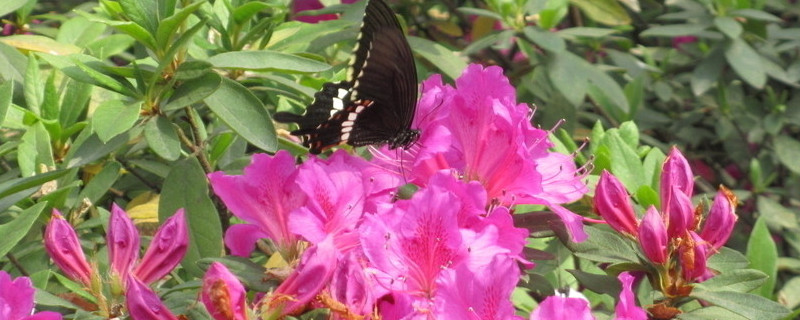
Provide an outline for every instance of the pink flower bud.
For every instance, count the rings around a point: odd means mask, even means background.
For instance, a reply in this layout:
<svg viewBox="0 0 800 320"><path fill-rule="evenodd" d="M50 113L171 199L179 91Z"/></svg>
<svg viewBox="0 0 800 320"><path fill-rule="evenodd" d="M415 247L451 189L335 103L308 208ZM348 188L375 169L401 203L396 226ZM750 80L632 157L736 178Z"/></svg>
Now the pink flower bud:
<svg viewBox="0 0 800 320"><path fill-rule="evenodd" d="M679 246L680 262L681 270L684 280L692 282L697 281L703 281L713 276L707 268L707 260L709 256L708 251L709 245L693 231L689 231L689 238L684 240Z"/></svg>
<svg viewBox="0 0 800 320"><path fill-rule="evenodd" d="M246 293L244 288L235 276L222 264L218 262L213 262L204 276L201 295L201 300L212 317L217 320L243 320L248 319L246 310Z"/></svg>
<svg viewBox="0 0 800 320"><path fill-rule="evenodd" d="M631 205L629 195L625 188L619 180L605 170L601 174L600 179L595 190L594 203L594 209L611 227L619 232L628 234L634 236L637 234L637 218Z"/></svg>
<svg viewBox="0 0 800 320"><path fill-rule="evenodd" d="M686 231L693 225L694 217L694 212L692 203L688 195L680 191L678 187L674 186L671 189L670 196L662 201L662 211L667 219L667 232L670 238L678 238L684 236Z"/></svg>
<svg viewBox="0 0 800 320"><path fill-rule="evenodd" d="M159 298L149 287L133 276L128 276L127 280L126 303L131 319L136 320L178 320L178 318L161 302Z"/></svg>
<svg viewBox="0 0 800 320"><path fill-rule="evenodd" d="M133 223L125 211L113 203L107 236L107 242L109 254L109 259L112 271L123 280L126 277L138 257L138 254L140 241L138 232Z"/></svg>
<svg viewBox="0 0 800 320"><path fill-rule="evenodd" d="M700 236L716 250L723 246L728 239L738 218L735 213L735 209L737 202L736 196L726 188L720 186L720 189L715 197L708 216L701 232Z"/></svg>
<svg viewBox="0 0 800 320"><path fill-rule="evenodd" d="M662 167L662 171L660 184L660 188L662 195L662 203L666 202L664 197L668 197L671 192L673 187L675 187L686 195L690 197L692 196L694 187L693 174L688 162L682 154L676 147L672 147L669 154Z"/></svg>
<svg viewBox="0 0 800 320"><path fill-rule="evenodd" d="M46 227L44 241L45 247L51 258L55 263L68 277L89 287L91 280L92 270L89 264L86 260L77 235L73 228L63 217L57 210L53 209L52 218Z"/></svg>
<svg viewBox="0 0 800 320"><path fill-rule="evenodd" d="M134 275L140 279L145 283L149 284L162 278L179 264L183 258L188 248L189 238L187 225L183 208L179 209L176 214L169 218L157 231L150 245L141 261L134 271Z"/></svg>
<svg viewBox="0 0 800 320"><path fill-rule="evenodd" d="M633 292L632 287L635 278L628 272L619 273L618 279L621 283L622 289L620 293L619 300L615 308L615 320L648 320L647 313L641 308L636 305L636 299Z"/></svg>
<svg viewBox="0 0 800 320"><path fill-rule="evenodd" d="M667 248L668 242L667 231L662 217L653 206L650 206L647 211L639 227L638 234L639 243L646 257L654 263L662 265L667 262L668 256Z"/></svg>

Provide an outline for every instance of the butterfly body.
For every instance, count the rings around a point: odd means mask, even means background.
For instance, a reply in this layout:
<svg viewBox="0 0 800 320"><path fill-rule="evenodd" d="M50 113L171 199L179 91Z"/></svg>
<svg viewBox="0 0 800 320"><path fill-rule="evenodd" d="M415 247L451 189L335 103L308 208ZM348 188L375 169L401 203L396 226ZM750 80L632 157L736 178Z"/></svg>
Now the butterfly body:
<svg viewBox="0 0 800 320"><path fill-rule="evenodd" d="M413 58L409 45L393 12L383 0L370 0L367 4L359 38L350 63L347 80L336 83L326 83L320 91L315 94L314 100L303 115L282 112L275 114L275 120L282 122L296 122L300 128L291 133L301 137L311 153L318 154L324 150L343 143L358 146L385 144L390 148L407 147L414 143L419 136L419 131L411 128L417 100L417 76Z"/></svg>

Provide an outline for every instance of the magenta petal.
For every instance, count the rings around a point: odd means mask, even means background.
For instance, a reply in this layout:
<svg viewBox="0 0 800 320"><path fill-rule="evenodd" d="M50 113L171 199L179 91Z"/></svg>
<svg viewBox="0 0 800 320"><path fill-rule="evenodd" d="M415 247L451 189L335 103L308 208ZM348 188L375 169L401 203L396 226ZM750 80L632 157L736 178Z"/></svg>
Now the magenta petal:
<svg viewBox="0 0 800 320"><path fill-rule="evenodd" d="M262 229L255 225L249 224L237 224L229 227L225 234L224 241L226 247L230 249L231 255L243 257L249 257L251 252L255 249L257 241L263 238L268 238L267 234L262 231Z"/></svg>
<svg viewBox="0 0 800 320"><path fill-rule="evenodd" d="M543 300L530 316L530 320L593 320L595 319L591 313L588 301L580 298L569 298L557 296L550 296Z"/></svg>
<svg viewBox="0 0 800 320"><path fill-rule="evenodd" d="M520 271L515 261L504 257L498 256L483 268L474 271L462 265L452 269L445 270L439 281L439 287L435 298L436 308L435 319L451 320L470 319L515 319L515 310L510 298L512 292L519 281Z"/></svg>
<svg viewBox="0 0 800 320"><path fill-rule="evenodd" d="M636 299L633 292L632 286L635 279L629 272L623 272L617 277L621 283L622 287L620 294L619 301L615 308L615 320L647 320L648 318L647 313L641 308L636 305Z"/></svg>
<svg viewBox="0 0 800 320"><path fill-rule="evenodd" d="M716 195L702 230L700 236L712 246L716 251L726 243L732 232L735 224L738 218L735 212L736 202L736 197L728 190L722 187Z"/></svg>
<svg viewBox="0 0 800 320"><path fill-rule="evenodd" d="M134 274L145 283L151 283L160 279L177 266L183 258L188 248L189 239L188 228L183 208L178 210L174 215L165 221L165 222L158 230L154 236L151 243L144 256L135 270Z"/></svg>
<svg viewBox="0 0 800 320"><path fill-rule="evenodd" d="M91 278L92 270L89 264L86 260L78 238L76 233L72 226L65 220L57 210L53 209L52 218L46 227L44 241L46 250L55 263L67 276L88 286Z"/></svg>
<svg viewBox="0 0 800 320"><path fill-rule="evenodd" d="M338 253L330 239L317 244L307 249L303 254L300 264L289 277L276 288L272 296L272 300L269 304L271 310L280 310L282 315L289 315L300 309L312 301L330 281L335 270Z"/></svg>
<svg viewBox="0 0 800 320"><path fill-rule="evenodd" d="M4 271L0 270L0 319L20 319L30 314L34 306L34 298L35 290L29 277L19 277L12 281L10 275Z"/></svg>
<svg viewBox="0 0 800 320"><path fill-rule="evenodd" d="M661 216L653 206L650 206L642 220L638 230L638 240L643 252L648 259L654 263L664 265L667 261L668 257L667 246L668 237L666 227Z"/></svg>
<svg viewBox="0 0 800 320"><path fill-rule="evenodd" d="M615 230L632 236L636 236L638 223L636 215L631 204L628 192L619 180L604 169L595 190L595 195L593 199L594 205L594 211L598 214Z"/></svg>
<svg viewBox="0 0 800 320"><path fill-rule="evenodd" d="M559 205L552 205L552 204L548 206L555 214L559 216L564 223L574 242L583 242L588 238L588 234L584 231L583 224L583 217L571 211L566 208Z"/></svg>
<svg viewBox="0 0 800 320"><path fill-rule="evenodd" d="M662 202L662 213L667 217L667 227L668 235L673 238L683 237L687 231L691 229L694 221L694 211L690 197L682 192L675 186L673 186L669 196L666 200L666 203Z"/></svg>
<svg viewBox="0 0 800 320"><path fill-rule="evenodd" d="M165 306L154 292L137 278L133 276L129 276L127 280L126 303L131 319L136 320L177 320L178 318Z"/></svg>
<svg viewBox="0 0 800 320"><path fill-rule="evenodd" d="M710 272L707 267L707 259L712 255L709 251L709 244L705 242L702 238L693 231L689 231L688 233L691 237L691 241L684 241L682 245L679 247L681 272L684 279L688 281L694 281L701 282L713 276L713 273Z"/></svg>
<svg viewBox="0 0 800 320"><path fill-rule="evenodd" d="M669 196L673 187L677 189L684 194L690 197L693 195L693 186L694 188L693 173L687 160L677 148L673 146L671 149L669 154L662 167L662 172L661 176L660 187L662 198L662 205Z"/></svg>
<svg viewBox="0 0 800 320"><path fill-rule="evenodd" d="M203 282L201 294L201 300L213 318L217 320L247 320L247 314L246 293L244 288L237 278L222 264L218 262L213 262L203 277Z"/></svg>
<svg viewBox="0 0 800 320"><path fill-rule="evenodd" d="M140 240L138 232L133 223L125 211L115 204L112 204L112 208L107 235L107 240L109 255L109 259L112 269L120 279L124 279L132 268L135 262L138 257Z"/></svg>

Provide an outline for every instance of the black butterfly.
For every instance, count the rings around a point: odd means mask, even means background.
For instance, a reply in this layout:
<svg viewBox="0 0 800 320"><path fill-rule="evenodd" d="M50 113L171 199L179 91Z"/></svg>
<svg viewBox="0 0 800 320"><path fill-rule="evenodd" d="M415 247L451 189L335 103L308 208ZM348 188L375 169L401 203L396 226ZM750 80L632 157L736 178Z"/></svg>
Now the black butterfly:
<svg viewBox="0 0 800 320"><path fill-rule="evenodd" d="M407 147L418 139L420 131L411 129L417 98L417 77L415 64L409 45L393 12L383 0L368 0L357 44L351 59L346 81L324 84L322 90L316 93L313 103L309 105L304 115L281 112L275 114L274 119L279 122L296 122L300 128L290 133L302 138L310 153L317 154L324 150L343 143L358 146L377 144L388 144L390 148Z"/></svg>

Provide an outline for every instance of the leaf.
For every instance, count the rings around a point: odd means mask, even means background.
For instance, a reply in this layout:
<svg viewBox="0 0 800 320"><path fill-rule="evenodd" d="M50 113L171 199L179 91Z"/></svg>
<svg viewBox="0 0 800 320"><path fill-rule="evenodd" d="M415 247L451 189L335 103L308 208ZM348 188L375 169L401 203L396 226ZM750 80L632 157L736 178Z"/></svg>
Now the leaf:
<svg viewBox="0 0 800 320"><path fill-rule="evenodd" d="M240 84L224 77L218 90L204 100L212 111L224 121L231 129L239 134L246 140L262 150L269 151L275 151L277 147L277 141L273 124L271 118L259 99L252 94L249 90Z"/></svg>
<svg viewBox="0 0 800 320"><path fill-rule="evenodd" d="M68 168L78 167L92 162L118 149L128 142L132 136L131 131L118 135L105 143L95 134L91 133L91 128L86 128L81 134L67 154L65 162Z"/></svg>
<svg viewBox="0 0 800 320"><path fill-rule="evenodd" d="M775 302L757 295L736 292L724 291L707 291L697 287L689 296L704 300L750 319L780 319L788 315L789 311L783 306Z"/></svg>
<svg viewBox="0 0 800 320"><path fill-rule="evenodd" d="M580 105L584 100L589 84L586 77L584 68L593 68L582 60L570 52L562 52L560 53L553 53L546 62L547 72L549 78L555 88L574 106Z"/></svg>
<svg viewBox="0 0 800 320"><path fill-rule="evenodd" d="M26 198L35 192L44 184L52 180L58 179L68 173L68 170L55 170L27 177L6 181L0 184L0 211L4 211L21 199Z"/></svg>
<svg viewBox="0 0 800 320"><path fill-rule="evenodd" d="M767 275L760 271L752 269L745 269L743 270L729 270L713 277L701 283L695 284L695 286L710 291L724 291L747 292L758 287L766 281L768 277Z"/></svg>
<svg viewBox="0 0 800 320"><path fill-rule="evenodd" d="M598 293L603 293L608 294L611 296L618 296L621 290L621 286L619 282L616 278L603 274L595 274L579 270L566 270L578 280L580 284L588 289Z"/></svg>
<svg viewBox="0 0 800 320"><path fill-rule="evenodd" d="M557 58L562 53L566 50L566 42L555 33L532 26L528 26L523 30L525 36L539 46L553 54L553 58Z"/></svg>
<svg viewBox="0 0 800 320"><path fill-rule="evenodd" d="M691 79L691 86L693 94L698 97L707 91L715 84L722 73L723 69L725 66L722 50L713 50L696 66L692 72Z"/></svg>
<svg viewBox="0 0 800 320"><path fill-rule="evenodd" d="M631 19L624 8L615 0L570 0L570 2L574 4L582 10L587 16L593 20L607 25L616 26L628 25L631 23Z"/></svg>
<svg viewBox="0 0 800 320"><path fill-rule="evenodd" d="M206 73L201 77L195 78L187 81L181 84L177 87L167 103L160 109L164 111L170 111L179 109L201 101L215 92L220 86L222 82L222 78L219 74L211 72L212 73Z"/></svg>
<svg viewBox="0 0 800 320"><path fill-rule="evenodd" d="M408 41L413 51L420 55L440 70L444 74L452 79L456 79L463 71L467 66L465 60L456 53L437 43L423 38L409 36Z"/></svg>
<svg viewBox="0 0 800 320"><path fill-rule="evenodd" d="M106 30L107 26L101 23L90 21L85 16L75 16L62 24L58 29L58 33L55 39L57 42L73 44L81 47L85 47L87 43L100 39L103 34Z"/></svg>
<svg viewBox="0 0 800 320"><path fill-rule="evenodd" d="M262 50L260 51L238 51L221 53L208 58L207 61L219 68L227 68L253 70L278 70L300 72L318 72L330 69L331 65L314 60L294 55L275 51Z"/></svg>
<svg viewBox="0 0 800 320"><path fill-rule="evenodd" d="M630 193L636 192L640 186L650 183L645 183L643 173L643 166L637 154L620 136L617 130L609 130L605 135L601 143L609 148L611 159L610 163L611 167L611 171L626 187Z"/></svg>
<svg viewBox="0 0 800 320"><path fill-rule="evenodd" d="M162 222L174 214L179 208L185 208L191 238L189 248L185 257L182 262L182 266L191 274L198 277L203 276L203 271L195 264L200 258L221 256L223 252L221 223L216 208L208 195L209 187L206 175L196 158L192 157L175 163L164 182L159 203L159 218Z"/></svg>
<svg viewBox="0 0 800 320"><path fill-rule="evenodd" d="M107 59L114 55L120 54L124 52L128 49L135 43L135 39L125 34L113 34L108 36L98 39L89 43L86 47L92 54L94 56L100 59Z"/></svg>
<svg viewBox="0 0 800 320"><path fill-rule="evenodd" d="M10 13L13 12L22 7L30 1L28 0L6 0L3 5L4 6L0 6L0 16L5 16Z"/></svg>
<svg viewBox="0 0 800 320"><path fill-rule="evenodd" d="M155 38L159 48L164 49L168 47L169 41L180 27L192 13L205 3L204 1L199 1L189 5L175 13L175 14L167 18L160 22L155 33Z"/></svg>
<svg viewBox="0 0 800 320"><path fill-rule="evenodd" d="M62 126L67 127L75 123L88 106L88 103L92 93L93 87L92 85L71 79L65 79L64 81L66 88L61 104L61 111L59 114L59 122Z"/></svg>
<svg viewBox="0 0 800 320"><path fill-rule="evenodd" d="M742 17L751 19L771 22L778 23L782 23L783 21L782 19L765 11L753 9L739 9L741 10L736 10L729 12L730 15L736 17Z"/></svg>
<svg viewBox="0 0 800 320"><path fill-rule="evenodd" d="M758 89L762 89L766 82L766 74L761 63L761 57L746 41L741 38L737 38L730 41L725 48L725 56L729 64L734 70L745 82Z"/></svg>
<svg viewBox="0 0 800 320"><path fill-rule="evenodd" d="M42 211L46 206L47 202L40 202L26 209L13 219L7 223L0 226L0 232L3 236L3 241L0 241L0 256L5 256L26 235L37 219Z"/></svg>
<svg viewBox="0 0 800 320"><path fill-rule="evenodd" d="M573 38L581 37L592 38L601 38L606 37L619 32L619 30L612 29L608 28L586 27L574 27L570 28L562 29L556 32L559 36Z"/></svg>
<svg viewBox="0 0 800 320"><path fill-rule="evenodd" d="M780 135L775 137L774 144L775 153L782 164L796 174L800 174L800 157L800 142L787 135Z"/></svg>
<svg viewBox="0 0 800 320"><path fill-rule="evenodd" d="M743 28L741 24L733 18L724 16L714 17L714 23L718 30L726 35L729 39L737 39L742 34Z"/></svg>
<svg viewBox="0 0 800 320"><path fill-rule="evenodd" d="M157 46L154 36L143 27L135 22L129 21L117 21L101 18L82 11L74 11L92 21L103 23L112 27L123 33L132 37L149 49L156 50Z"/></svg>
<svg viewBox="0 0 800 320"><path fill-rule="evenodd" d="M81 191L78 197L79 202L86 200L93 205L95 205L99 199L109 191L120 175L122 167L120 163L114 161L110 161L105 163L104 167L96 174L92 178Z"/></svg>
<svg viewBox="0 0 800 320"><path fill-rule="evenodd" d="M586 241L579 243L570 242L567 246L579 257L598 262L613 263L627 263L629 262L638 263L639 259L631 245L617 234L613 232L602 230L596 227L586 227L585 230L589 236Z"/></svg>
<svg viewBox="0 0 800 320"><path fill-rule="evenodd" d="M8 45L20 49L30 51L46 53L57 55L67 55L81 52L80 48L74 45L58 42L48 37L37 35L12 35L0 37L0 42L3 42Z"/></svg>
<svg viewBox="0 0 800 320"><path fill-rule="evenodd" d="M12 80L22 85L24 78L24 66L26 66L27 60L26 56L22 54L16 49L0 41L0 77L7 81Z"/></svg>
<svg viewBox="0 0 800 320"><path fill-rule="evenodd" d="M778 253L776 245L767 227L765 218L762 216L756 221L748 241L746 254L750 263L750 268L758 270L764 273L769 277L765 282L755 293L760 295L765 298L772 299L776 283L777 271L777 261Z"/></svg>
<svg viewBox="0 0 800 320"><path fill-rule="evenodd" d="M180 81L184 81L197 78L202 76L211 71L213 66L209 62L200 60L191 60L183 63L179 66L175 73L175 79Z"/></svg>
<svg viewBox="0 0 800 320"><path fill-rule="evenodd" d="M238 24L242 24L264 9L273 7L274 5L263 2L253 1L241 5L233 10L232 15L234 21Z"/></svg>
<svg viewBox="0 0 800 320"><path fill-rule="evenodd" d="M41 74L38 61L32 53L28 57L28 61L25 75L24 90L25 103L28 109L38 116L41 116L41 103L43 98L44 84L41 78Z"/></svg>
<svg viewBox="0 0 800 320"><path fill-rule="evenodd" d="M21 143L18 147L17 159L20 171L23 176L31 176L38 172L40 165L44 165L50 168L54 167L54 161L52 155L51 139L42 122L37 122L30 126L22 136Z"/></svg>
<svg viewBox="0 0 800 320"><path fill-rule="evenodd" d="M156 0L119 0L119 3L123 11L130 20L145 28L151 35L155 34L159 24L159 20L163 17L158 11L159 6Z"/></svg>
<svg viewBox="0 0 800 320"><path fill-rule="evenodd" d="M204 270L210 267L212 262L218 262L224 264L246 287L259 292L269 292L278 284L276 280L272 280L264 276L266 270L264 266L253 262L246 258L234 256L227 256L219 258L206 258L197 262Z"/></svg>
<svg viewBox="0 0 800 320"><path fill-rule="evenodd" d="M159 116L152 119L145 125L144 134L149 147L159 156L166 160L173 161L178 159L181 152L181 145L177 134L172 124L166 117Z"/></svg>
<svg viewBox="0 0 800 320"><path fill-rule="evenodd" d="M0 83L0 125L4 122L5 118L12 103L14 83L13 81L5 81L2 83Z"/></svg>
<svg viewBox="0 0 800 320"><path fill-rule="evenodd" d="M791 230L800 229L800 225L799 225L794 212L788 208L783 206L780 202L766 196L758 196L756 202L757 210L768 226L772 229L777 230L786 229Z"/></svg>
<svg viewBox="0 0 800 320"><path fill-rule="evenodd" d="M137 102L129 105L120 100L107 100L98 105L91 118L92 127L102 142L107 142L114 137L132 128L139 118L141 102Z"/></svg>
<svg viewBox="0 0 800 320"><path fill-rule="evenodd" d="M655 26L648 29L641 33L641 37L661 36L659 37L673 37L693 35L697 35L706 29L708 25L700 23L702 24L680 24L659 26Z"/></svg>
<svg viewBox="0 0 800 320"><path fill-rule="evenodd" d="M708 261L708 267L723 272L747 268L749 263L748 259L743 254L736 250L725 247L721 247L718 252L718 253L710 257Z"/></svg>

